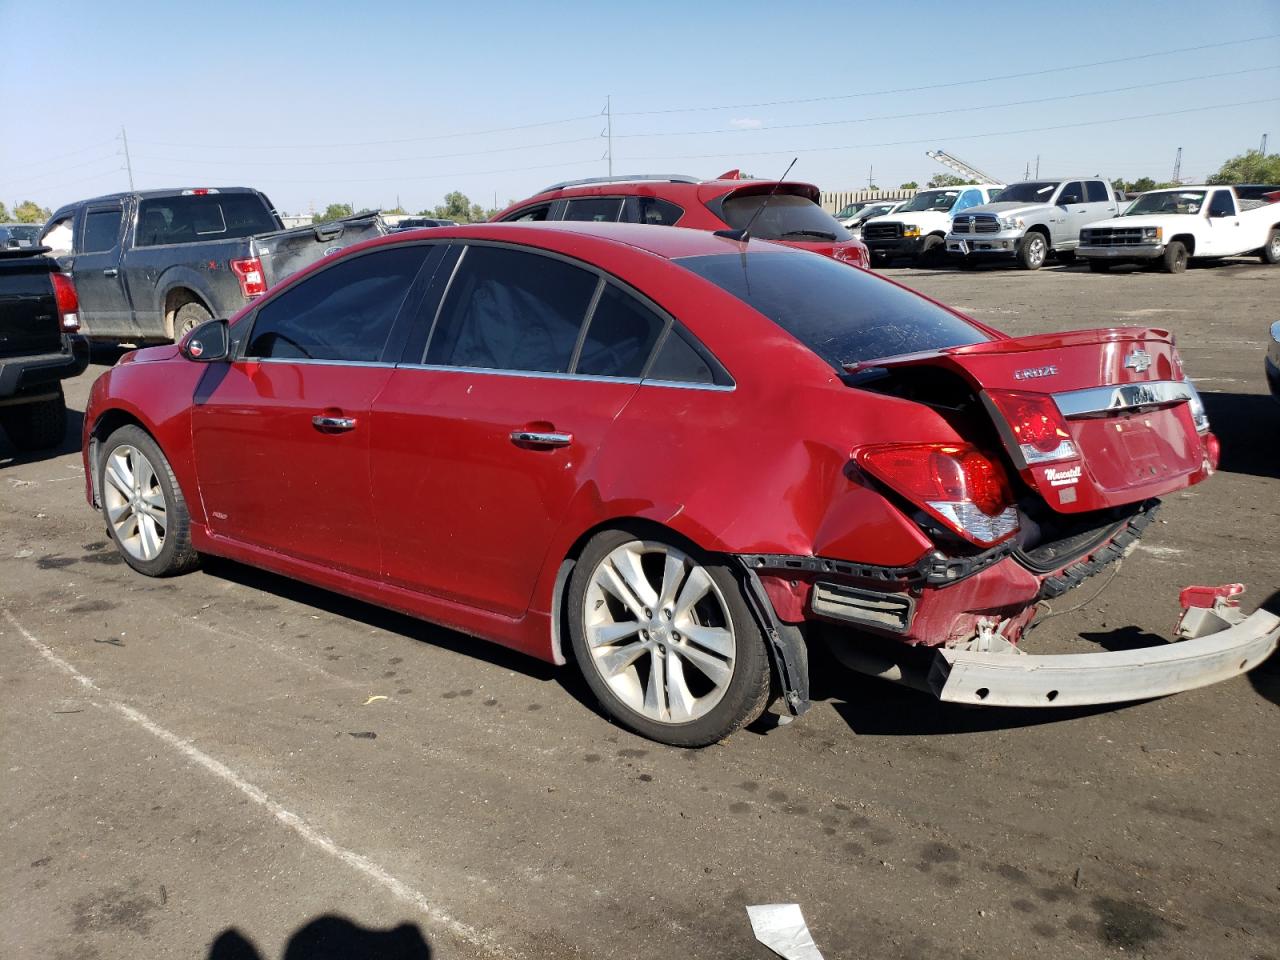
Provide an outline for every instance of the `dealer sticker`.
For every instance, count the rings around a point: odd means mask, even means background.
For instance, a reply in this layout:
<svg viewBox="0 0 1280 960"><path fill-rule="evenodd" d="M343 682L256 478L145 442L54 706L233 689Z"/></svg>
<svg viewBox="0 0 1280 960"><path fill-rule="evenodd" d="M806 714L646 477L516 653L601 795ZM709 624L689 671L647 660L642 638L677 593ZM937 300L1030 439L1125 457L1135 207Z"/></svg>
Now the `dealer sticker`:
<svg viewBox="0 0 1280 960"><path fill-rule="evenodd" d="M1070 468L1061 470L1050 467L1045 470L1045 477L1052 487L1072 486L1078 483L1083 469L1079 464Z"/></svg>

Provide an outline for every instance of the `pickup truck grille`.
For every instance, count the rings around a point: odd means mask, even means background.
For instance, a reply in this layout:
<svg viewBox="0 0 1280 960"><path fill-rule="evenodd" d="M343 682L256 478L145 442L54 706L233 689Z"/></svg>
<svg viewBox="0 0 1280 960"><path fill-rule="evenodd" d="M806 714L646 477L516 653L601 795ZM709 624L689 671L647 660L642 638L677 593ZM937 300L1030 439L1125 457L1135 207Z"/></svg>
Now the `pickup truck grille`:
<svg viewBox="0 0 1280 960"><path fill-rule="evenodd" d="M1134 245L1144 243L1143 228L1091 228L1082 231L1081 243L1096 246L1113 246Z"/></svg>
<svg viewBox="0 0 1280 960"><path fill-rule="evenodd" d="M999 224L996 216L989 214L976 214L972 215L961 215L952 220L952 232L958 234L990 234L999 232Z"/></svg>
<svg viewBox="0 0 1280 960"><path fill-rule="evenodd" d="M888 223L865 224L862 229L862 240L887 240L898 239L902 237L902 224L894 222Z"/></svg>

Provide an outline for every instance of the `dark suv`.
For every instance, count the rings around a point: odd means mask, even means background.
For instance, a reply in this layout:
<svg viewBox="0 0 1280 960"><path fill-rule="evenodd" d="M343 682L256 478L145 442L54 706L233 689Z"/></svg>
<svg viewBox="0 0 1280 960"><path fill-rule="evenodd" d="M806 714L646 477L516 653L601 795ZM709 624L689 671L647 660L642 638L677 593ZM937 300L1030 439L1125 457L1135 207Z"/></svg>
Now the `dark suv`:
<svg viewBox="0 0 1280 960"><path fill-rule="evenodd" d="M866 247L819 205L820 191L814 184L744 179L736 169L709 181L682 175L642 175L584 179L555 184L497 214L493 221L599 221L687 227L709 231L740 230L751 224L750 236L817 252L864 269L870 264Z"/></svg>

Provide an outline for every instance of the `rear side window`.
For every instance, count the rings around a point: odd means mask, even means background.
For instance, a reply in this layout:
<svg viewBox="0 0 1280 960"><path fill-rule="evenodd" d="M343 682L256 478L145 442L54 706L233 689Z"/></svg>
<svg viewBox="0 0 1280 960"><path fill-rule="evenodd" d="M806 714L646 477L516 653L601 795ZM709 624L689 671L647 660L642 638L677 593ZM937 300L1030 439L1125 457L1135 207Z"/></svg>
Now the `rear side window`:
<svg viewBox="0 0 1280 960"><path fill-rule="evenodd" d="M377 251L341 261L309 276L263 305L257 314L245 353L246 357L371 362L379 360L400 307L430 247L419 245Z"/></svg>
<svg viewBox="0 0 1280 960"><path fill-rule="evenodd" d="M1086 191L1086 202L1092 203L1109 202L1110 199L1108 195L1106 185L1101 181L1087 181L1085 185Z"/></svg>
<svg viewBox="0 0 1280 960"><path fill-rule="evenodd" d="M761 239L792 240L804 242L841 241L851 239L851 234L829 214L806 197L779 193L769 198L767 194L753 194L745 196L732 196L723 202L723 217L732 229L742 230L751 222L750 236ZM764 210L752 220L764 204Z"/></svg>
<svg viewBox="0 0 1280 960"><path fill-rule="evenodd" d="M575 372L579 374L620 377L639 377L652 349L665 326L665 319L636 299L610 284L605 286L586 331Z"/></svg>
<svg viewBox="0 0 1280 960"><path fill-rule="evenodd" d="M539 222L547 220L551 204L543 204L527 208L509 215L503 219L506 222Z"/></svg>
<svg viewBox="0 0 1280 960"><path fill-rule="evenodd" d="M732 294L779 325L839 371L847 364L988 340L981 330L920 296L866 272L825 257L752 251L746 255L718 255L678 259L674 262Z"/></svg>
<svg viewBox="0 0 1280 960"><path fill-rule="evenodd" d="M716 382L715 372L708 362L681 333L678 328L673 328L663 344L647 375L648 380L698 384L712 384Z"/></svg>
<svg viewBox="0 0 1280 960"><path fill-rule="evenodd" d="M82 242L78 252L85 253L108 251L115 249L118 245L122 215L122 209L118 207L107 210L91 210L86 213L83 230Z"/></svg>
<svg viewBox="0 0 1280 960"><path fill-rule="evenodd" d="M562 219L572 221L616 222L619 218L622 208L623 198L590 197L568 200L566 210Z"/></svg>
<svg viewBox="0 0 1280 960"><path fill-rule="evenodd" d="M135 247L174 244L243 237L277 230L278 226L262 198L255 194L206 194L144 199L139 207Z"/></svg>
<svg viewBox="0 0 1280 960"><path fill-rule="evenodd" d="M650 197L632 197L627 198L623 221L651 225L662 225L671 226L676 224L684 214L684 209L674 203L660 198Z"/></svg>
<svg viewBox="0 0 1280 960"><path fill-rule="evenodd" d="M469 245L453 277L426 350L426 364L536 372L567 372L586 314L599 282L595 274L550 257L497 247Z"/></svg>

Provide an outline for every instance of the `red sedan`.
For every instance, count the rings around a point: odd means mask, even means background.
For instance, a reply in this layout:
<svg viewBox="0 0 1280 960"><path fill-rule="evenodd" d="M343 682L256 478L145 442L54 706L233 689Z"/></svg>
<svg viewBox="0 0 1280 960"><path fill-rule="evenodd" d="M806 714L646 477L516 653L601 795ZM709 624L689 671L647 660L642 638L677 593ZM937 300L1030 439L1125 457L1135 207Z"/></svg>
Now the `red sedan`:
<svg viewBox="0 0 1280 960"><path fill-rule="evenodd" d="M741 243L705 232L629 225L536 223L449 227L399 234L355 246L292 277L230 320L202 324L179 344L131 352L94 384L83 426L87 492L131 568L156 577L191 569L202 553L229 557L428 619L559 664L573 658L610 717L642 734L675 745L707 745L757 717L775 694L796 714L808 706L807 644L822 636L857 667L906 678L923 648L934 695L963 702L1063 704L1158 695L1244 671L1275 648L1280 622L1235 621L1228 598L1205 593L1179 659L1161 653L1142 662L1014 655L1038 599L1059 594L1120 555L1142 531L1160 496L1203 480L1215 466L1216 444L1167 332L1120 328L1012 339L878 276L769 242Z"/></svg>

